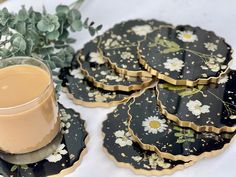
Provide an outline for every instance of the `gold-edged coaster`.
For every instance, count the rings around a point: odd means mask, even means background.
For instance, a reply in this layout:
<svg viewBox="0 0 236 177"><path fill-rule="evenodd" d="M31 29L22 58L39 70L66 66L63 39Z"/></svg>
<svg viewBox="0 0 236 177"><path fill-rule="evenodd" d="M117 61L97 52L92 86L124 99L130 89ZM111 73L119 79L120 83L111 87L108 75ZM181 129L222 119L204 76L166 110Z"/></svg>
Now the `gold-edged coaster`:
<svg viewBox="0 0 236 177"><path fill-rule="evenodd" d="M185 26L178 26L174 28L170 27L164 27L148 34L146 40L142 41L138 47L139 57L140 57L139 61L150 73L165 81L175 85L180 85L195 86L199 84L216 83L219 78L228 71L230 62L232 59L232 48L227 44L223 38L216 36L213 32L204 30L198 27L192 27L187 25Z"/></svg>
<svg viewBox="0 0 236 177"><path fill-rule="evenodd" d="M107 91L100 88L95 87L92 82L88 81L82 72L77 61L73 61L71 67L61 69L59 77L62 81L62 91L66 93L69 98L76 104L88 107L109 107L116 106L127 101L130 97L135 95L137 93L133 91L128 92L116 91Z"/></svg>
<svg viewBox="0 0 236 177"><path fill-rule="evenodd" d="M59 110L61 121L61 133L63 134L63 138L61 144L57 147L56 151L43 160L39 161L39 162L26 165L22 164L18 165L11 164L0 159L0 174L4 176L19 177L43 177L47 176L52 177L59 177L64 176L74 171L79 165L82 157L86 152L86 142L88 134L85 129L85 122L80 118L80 114L71 109L66 108L59 103Z"/></svg>
<svg viewBox="0 0 236 177"><path fill-rule="evenodd" d="M102 53L99 49L98 46L100 45L101 39L100 35L93 40L89 42L86 44L81 52L81 54L77 56L78 62L80 66L80 68L82 72L90 82L92 82L95 86L103 89L109 91L123 91L127 92L139 90L144 88L147 86L151 83L153 79L149 77L133 77L122 74L118 74L107 62Z"/></svg>
<svg viewBox="0 0 236 177"><path fill-rule="evenodd" d="M112 113L108 114L107 120L103 121L103 129L102 129L104 136L103 146L104 146L106 152L111 159L115 161L118 166L128 168L132 170L137 174L150 175L160 175L171 174L176 171L187 167L193 164L193 162L175 161L161 158L156 152L151 151L147 150L143 150L139 144L135 142L130 134L129 135L127 122L128 120L128 105L131 103L129 102L118 106Z"/></svg>
<svg viewBox="0 0 236 177"><path fill-rule="evenodd" d="M146 71L138 61L137 48L138 42L144 40L147 34L157 29L161 26L171 26L164 22L159 21L155 20L149 20L133 19L135 20L130 20L117 24L113 27L105 32L102 36L102 40L99 46L104 56L112 67L115 68L118 73L123 74L130 76L136 76L151 77L150 73Z"/></svg>
<svg viewBox="0 0 236 177"><path fill-rule="evenodd" d="M197 132L190 128L186 128L178 126L177 124L169 120L163 115L161 114L157 105L157 97L156 88L152 88L146 90L141 96L134 98L132 102L129 107L129 120L128 124L130 133L143 149L148 150L154 151L164 158L167 158L172 160L195 161L199 160L205 157L209 157L214 156L218 154L224 150L229 144L235 133L224 133L218 134L206 132Z"/></svg>
<svg viewBox="0 0 236 177"><path fill-rule="evenodd" d="M236 81L236 71L230 71L227 75L223 76L218 82L218 84L204 85L199 85L195 87L190 88L185 86L175 86L170 84L164 83L160 83L158 86L158 103L161 109L160 110L162 114L166 115L167 118L177 123L178 125L192 128L197 131L205 131L218 133L223 132L234 132L236 129L236 89L235 85Z"/></svg>

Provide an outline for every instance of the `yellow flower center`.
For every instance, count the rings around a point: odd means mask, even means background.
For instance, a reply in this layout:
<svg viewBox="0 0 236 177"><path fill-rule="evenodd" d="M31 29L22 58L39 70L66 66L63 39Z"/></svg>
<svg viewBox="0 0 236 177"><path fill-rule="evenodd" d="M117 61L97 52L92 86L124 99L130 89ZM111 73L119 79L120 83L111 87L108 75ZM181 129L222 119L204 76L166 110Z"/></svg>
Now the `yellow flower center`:
<svg viewBox="0 0 236 177"><path fill-rule="evenodd" d="M186 33L182 36L186 39L191 39L192 37L192 35L187 33Z"/></svg>
<svg viewBox="0 0 236 177"><path fill-rule="evenodd" d="M161 126L160 122L156 121L150 121L149 126L152 128L156 129L160 127Z"/></svg>

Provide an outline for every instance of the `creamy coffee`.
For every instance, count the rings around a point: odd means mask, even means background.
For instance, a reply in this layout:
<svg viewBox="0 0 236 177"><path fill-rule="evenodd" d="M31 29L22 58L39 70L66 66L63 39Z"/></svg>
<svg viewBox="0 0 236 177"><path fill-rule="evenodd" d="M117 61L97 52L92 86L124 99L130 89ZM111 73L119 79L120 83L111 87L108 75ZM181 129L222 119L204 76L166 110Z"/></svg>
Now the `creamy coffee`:
<svg viewBox="0 0 236 177"><path fill-rule="evenodd" d="M54 139L60 128L60 122L58 116L58 110L53 83L51 80L50 73L43 69L37 66L24 64L19 65L13 65L0 69L0 150L10 153L18 154L30 152L37 150L46 145Z"/></svg>

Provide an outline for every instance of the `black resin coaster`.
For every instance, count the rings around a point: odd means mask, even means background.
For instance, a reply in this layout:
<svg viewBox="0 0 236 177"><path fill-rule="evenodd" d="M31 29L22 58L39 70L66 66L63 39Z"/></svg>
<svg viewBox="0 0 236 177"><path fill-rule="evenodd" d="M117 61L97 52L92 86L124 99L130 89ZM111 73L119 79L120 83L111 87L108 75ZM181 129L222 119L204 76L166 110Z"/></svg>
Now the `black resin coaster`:
<svg viewBox="0 0 236 177"><path fill-rule="evenodd" d="M230 62L232 59L232 49L222 38L218 37L212 32L204 30L198 27L184 26L178 26L175 28L165 27L148 34L147 39L141 42L139 46L140 63L152 74L174 85L181 85L194 86L198 84L216 83L220 76L228 70Z"/></svg>
<svg viewBox="0 0 236 177"><path fill-rule="evenodd" d="M71 109L68 109L59 104L59 108L61 119L61 131L63 135L63 139L61 143L58 147L56 151L45 159L39 162L27 165L21 164L23 165L16 165L8 163L0 159L0 175L3 175L5 177L39 177L54 176L52 177L59 176L64 176L74 171L76 167L80 164L81 157L86 151L86 147L85 143L87 135L84 125L84 121L80 118L80 114Z"/></svg>
<svg viewBox="0 0 236 177"><path fill-rule="evenodd" d="M189 128L184 128L179 126L173 122L169 120L163 115L159 111L157 104L156 90L153 88L147 90L139 97L134 98L134 99L130 106L129 113L129 130L132 135L135 139L141 146L143 149L150 150L157 152L161 157L170 159L175 160L181 160L185 161L194 160L194 161L199 160L204 157L214 156L223 151L229 144L234 134L235 133L227 133L221 134L209 133L203 132L199 133Z"/></svg>
<svg viewBox="0 0 236 177"><path fill-rule="evenodd" d="M118 73L125 74L131 76L140 76L151 77L151 74L144 70L144 68L140 65L138 61L137 48L138 42L144 40L147 34L157 29L161 26L167 26L166 23L155 20L145 20L138 19L132 20L127 21L117 24L112 28L104 33L102 36L102 40L100 45L100 49L102 50L104 55L112 67L117 69Z"/></svg>
<svg viewBox="0 0 236 177"><path fill-rule="evenodd" d="M203 86L199 86L190 88L183 86L174 86L166 83L160 84L158 88L159 92L158 102L161 108L161 112L167 116L167 118L174 121L179 125L192 128L197 131L206 131L218 133L225 131L226 132L234 132L236 129L236 89L235 85L236 81L236 71L230 71L227 75L223 76L218 82L218 84Z"/></svg>
<svg viewBox="0 0 236 177"><path fill-rule="evenodd" d="M105 149L108 154L118 165L122 167L126 167L132 169L135 173L139 174L150 175L161 175L173 173L174 171L179 170L191 165L193 162L174 161L166 159L164 159L159 156L155 152L144 150L140 147L138 143L134 142L131 136L128 131L127 123L128 117L128 107L129 101L128 103L120 105L113 112L109 114L107 120L103 124L104 142L103 144Z"/></svg>
<svg viewBox="0 0 236 177"><path fill-rule="evenodd" d="M99 45L101 41L101 37L99 35L98 37L91 41L86 44L80 54L78 54L78 61L80 65L81 71L85 74L87 79L92 82L95 86L109 91L125 91L127 92L132 91L139 90L147 86L152 82L152 78L144 77L133 77L125 75L119 74L108 64L102 53L98 48Z"/></svg>
<svg viewBox="0 0 236 177"><path fill-rule="evenodd" d="M132 96L136 94L134 91L127 92L117 91L107 91L96 87L89 81L86 78L82 73L80 68L78 64L78 62L74 61L73 60L72 65L70 68L65 68L61 69L60 74L59 76L62 81L62 85L63 89L62 89L73 102L80 105L90 107L108 107L115 106L122 103L126 101Z"/></svg>

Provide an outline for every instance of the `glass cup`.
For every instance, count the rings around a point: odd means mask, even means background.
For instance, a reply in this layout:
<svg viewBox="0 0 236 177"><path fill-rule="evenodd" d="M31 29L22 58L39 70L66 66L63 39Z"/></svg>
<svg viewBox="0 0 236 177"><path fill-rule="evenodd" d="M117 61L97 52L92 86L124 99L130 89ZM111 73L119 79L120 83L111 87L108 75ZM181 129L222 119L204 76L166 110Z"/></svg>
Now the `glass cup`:
<svg viewBox="0 0 236 177"><path fill-rule="evenodd" d="M29 73L33 73L32 76L35 72L38 79L33 80L26 85L21 85L16 76L16 83L15 87L10 84L12 89L16 90L9 93L18 93L18 95L8 95L8 99L4 102L1 103L1 93L0 96L0 151L11 154L24 154L39 150L49 144L50 144L60 131L60 120L58 112L58 107L51 71L41 60L29 57L14 57L0 60L0 92L3 93L4 89L8 89L8 85L1 84L1 82L6 82L7 77L9 76L9 69L13 72L18 71L22 74ZM40 87L43 91L33 96L30 94L36 94L35 90ZM48 82L43 82L43 77L48 78ZM24 96L27 101L23 102L18 100L24 100ZM8 71L8 75L4 75L6 70ZM22 92L22 96L20 93L20 88ZM11 105L14 101L15 105ZM4 95L2 97L7 98ZM17 102L21 102L18 105Z"/></svg>

